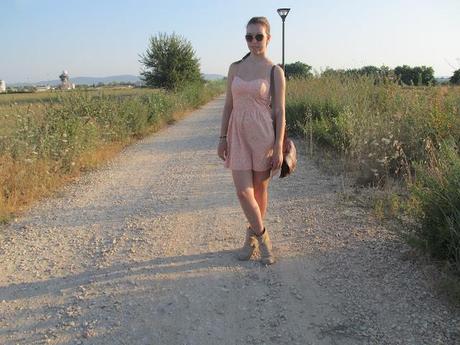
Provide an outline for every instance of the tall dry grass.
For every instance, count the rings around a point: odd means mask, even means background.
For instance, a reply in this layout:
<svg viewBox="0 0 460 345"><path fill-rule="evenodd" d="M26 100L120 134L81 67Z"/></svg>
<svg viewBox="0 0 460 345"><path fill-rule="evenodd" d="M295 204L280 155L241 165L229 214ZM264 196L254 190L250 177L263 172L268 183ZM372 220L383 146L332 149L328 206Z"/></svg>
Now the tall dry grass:
<svg viewBox="0 0 460 345"><path fill-rule="evenodd" d="M386 205L398 209L388 213L394 215L402 214L415 220L418 225L405 232L411 243L425 250L435 257L452 262L460 274L460 153L460 88L447 86L427 87L403 87L391 82L380 82L370 77L358 77L348 78L328 76L303 80L292 80L287 83L287 97L286 112L289 127L306 135L312 133L315 145L322 148L331 148L342 155L355 174L357 183L382 188L396 182L403 186L403 193L387 195Z"/></svg>
<svg viewBox="0 0 460 345"><path fill-rule="evenodd" d="M356 163L364 181L371 183L384 183L387 176L400 176L411 173L407 169L411 162L426 160L425 142L428 138L436 145L453 136L456 142L460 143L460 88L450 87L403 88L394 83L376 83L375 79L368 77L345 78L331 77L324 77L307 80L290 80L287 86L287 102L286 107L288 123L299 131L304 132L312 131L316 143L340 151Z"/></svg>

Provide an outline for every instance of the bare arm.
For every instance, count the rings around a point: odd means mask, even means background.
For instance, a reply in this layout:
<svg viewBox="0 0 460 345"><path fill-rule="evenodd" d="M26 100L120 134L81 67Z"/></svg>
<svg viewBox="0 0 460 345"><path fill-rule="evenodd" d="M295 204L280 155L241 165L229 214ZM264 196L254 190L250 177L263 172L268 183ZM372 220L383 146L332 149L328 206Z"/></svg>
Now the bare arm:
<svg viewBox="0 0 460 345"><path fill-rule="evenodd" d="M231 64L229 68L227 80L226 98L222 116L221 129L220 136L225 136L227 133L228 126L229 120L230 115L233 109L233 101L231 87L234 75L235 68L235 64Z"/></svg>
<svg viewBox="0 0 460 345"><path fill-rule="evenodd" d="M219 157L223 160L225 160L227 155L227 141L225 137L227 133L229 121L230 116L233 109L233 101L231 87L234 75L235 75L235 64L232 64L229 69L228 73L227 84L226 96L225 103L222 116L220 138L217 151Z"/></svg>
<svg viewBox="0 0 460 345"><path fill-rule="evenodd" d="M279 150L282 154L283 148L283 142L285 130L285 79L284 72L282 68L278 66L275 67L274 76L275 89L274 100L274 108L275 126L276 130L275 137L276 138L275 142L274 151Z"/></svg>

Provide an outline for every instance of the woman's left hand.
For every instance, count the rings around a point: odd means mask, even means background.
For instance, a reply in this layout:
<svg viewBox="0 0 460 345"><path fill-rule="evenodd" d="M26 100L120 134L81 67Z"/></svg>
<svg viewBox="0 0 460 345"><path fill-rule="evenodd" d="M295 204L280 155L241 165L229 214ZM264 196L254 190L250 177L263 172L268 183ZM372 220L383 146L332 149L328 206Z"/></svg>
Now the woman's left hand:
<svg viewBox="0 0 460 345"><path fill-rule="evenodd" d="M272 167L272 171L275 171L281 168L283 159L283 155L282 150L281 148L274 149L272 157L272 161L271 163Z"/></svg>

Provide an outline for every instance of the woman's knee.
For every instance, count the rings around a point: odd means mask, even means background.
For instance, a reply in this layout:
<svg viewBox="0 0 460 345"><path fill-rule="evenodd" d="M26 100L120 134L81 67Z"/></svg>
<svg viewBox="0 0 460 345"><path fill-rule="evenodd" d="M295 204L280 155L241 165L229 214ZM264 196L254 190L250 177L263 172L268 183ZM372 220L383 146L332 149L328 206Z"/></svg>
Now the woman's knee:
<svg viewBox="0 0 460 345"><path fill-rule="evenodd" d="M239 199L248 200L252 200L250 199L254 198L254 191L251 189L247 188L245 189L237 190L236 193Z"/></svg>

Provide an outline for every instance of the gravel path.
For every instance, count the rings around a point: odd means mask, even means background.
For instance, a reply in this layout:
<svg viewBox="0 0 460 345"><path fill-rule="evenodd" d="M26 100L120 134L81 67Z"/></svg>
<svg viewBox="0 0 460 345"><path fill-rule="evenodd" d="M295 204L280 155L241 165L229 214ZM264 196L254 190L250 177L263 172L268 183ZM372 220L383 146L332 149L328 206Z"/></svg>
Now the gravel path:
<svg viewBox="0 0 460 345"><path fill-rule="evenodd" d="M234 191L229 171L225 170L215 152L224 98L219 97L176 124L127 148L102 169L86 174L53 197L36 204L26 214L0 229L0 344L166 344L170 345L241 344L460 344L460 311L451 309L437 295L432 286L430 269L411 255L407 247L363 210L343 201L341 197L342 183L338 178L322 175L303 154L295 175L283 180L273 179L267 223L279 261L274 266L264 267L257 260L237 262L233 251L243 243L245 222ZM301 155L305 150L298 144Z"/></svg>

